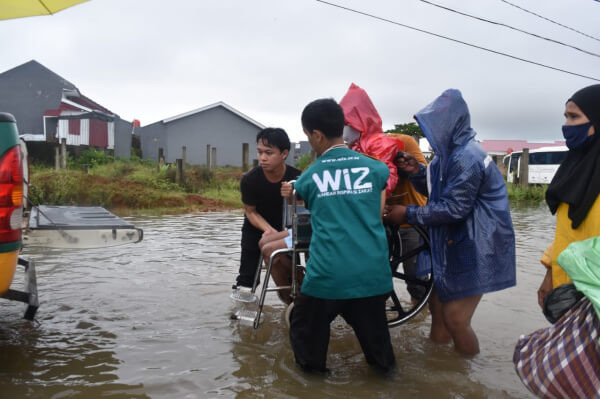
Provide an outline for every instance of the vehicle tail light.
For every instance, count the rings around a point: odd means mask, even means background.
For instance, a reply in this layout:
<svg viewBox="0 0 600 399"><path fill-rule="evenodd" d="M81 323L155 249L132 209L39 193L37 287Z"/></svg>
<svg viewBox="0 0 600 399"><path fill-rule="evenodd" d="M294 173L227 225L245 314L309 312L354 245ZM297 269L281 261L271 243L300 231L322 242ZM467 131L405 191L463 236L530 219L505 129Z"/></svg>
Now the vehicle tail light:
<svg viewBox="0 0 600 399"><path fill-rule="evenodd" d="M14 146L5 152L0 158L0 243L7 243L21 240L22 217L23 207L23 182L21 158L21 154L19 146Z"/></svg>

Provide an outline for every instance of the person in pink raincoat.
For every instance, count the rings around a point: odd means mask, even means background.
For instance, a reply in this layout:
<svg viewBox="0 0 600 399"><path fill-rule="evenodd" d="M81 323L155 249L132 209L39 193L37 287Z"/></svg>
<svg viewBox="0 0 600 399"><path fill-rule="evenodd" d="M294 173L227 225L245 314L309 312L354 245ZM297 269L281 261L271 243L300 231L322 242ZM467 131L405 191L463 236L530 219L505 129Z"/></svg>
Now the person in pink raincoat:
<svg viewBox="0 0 600 399"><path fill-rule="evenodd" d="M365 90L352 83L348 91L339 103L344 112L346 126L344 132L344 139L353 150L370 156L382 161L388 166L390 173L387 183L386 192L386 197L389 197L398 182L398 177L397 168L395 164L395 156L399 150L403 150L401 142L384 134L382 127L382 120Z"/></svg>

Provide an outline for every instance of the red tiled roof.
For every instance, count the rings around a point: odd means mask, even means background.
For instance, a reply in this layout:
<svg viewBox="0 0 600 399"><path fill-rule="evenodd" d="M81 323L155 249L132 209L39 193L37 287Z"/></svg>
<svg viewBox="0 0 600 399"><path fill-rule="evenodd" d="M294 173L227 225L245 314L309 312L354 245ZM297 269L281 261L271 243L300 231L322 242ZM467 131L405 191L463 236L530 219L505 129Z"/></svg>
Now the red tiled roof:
<svg viewBox="0 0 600 399"><path fill-rule="evenodd" d="M529 142L526 140L484 140L479 143L486 152L502 152L507 153L509 149L513 151L519 151L525 148L534 149L542 147L553 146L564 146L566 141L538 142Z"/></svg>

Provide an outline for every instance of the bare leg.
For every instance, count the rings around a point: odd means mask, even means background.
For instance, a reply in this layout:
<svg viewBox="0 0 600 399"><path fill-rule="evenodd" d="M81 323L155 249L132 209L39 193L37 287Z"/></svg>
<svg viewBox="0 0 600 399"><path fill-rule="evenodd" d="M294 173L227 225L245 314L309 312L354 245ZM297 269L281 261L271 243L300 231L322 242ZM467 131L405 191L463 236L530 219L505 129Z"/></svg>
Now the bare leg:
<svg viewBox="0 0 600 399"><path fill-rule="evenodd" d="M292 268L292 263L290 258L285 255L279 255L274 258L272 267L271 271L271 275L277 286L291 286ZM286 289L284 290L278 291L278 295L281 300L286 304L290 304L292 301L291 294L291 289Z"/></svg>
<svg viewBox="0 0 600 399"><path fill-rule="evenodd" d="M444 322L443 313L443 303L439 299L436 292L435 287L429 301L429 307L432 318L432 322L431 326L430 337L431 340L437 343L448 343L453 339L446 327Z"/></svg>
<svg viewBox="0 0 600 399"><path fill-rule="evenodd" d="M277 286L289 286L290 284L292 273L292 263L290 258L283 254L281 254L274 257L271 272L272 277ZM265 263L268 263L273 252L279 249L283 249L287 248L284 238L288 236L288 231L283 232L273 233L266 237L264 235L259 244L261 248ZM282 301L287 304L291 303L290 290L286 290L278 291L279 296Z"/></svg>
<svg viewBox="0 0 600 399"><path fill-rule="evenodd" d="M259 242L259 247L262 252L262 248L267 244L271 242L276 241L282 240L289 235L289 232L286 230L282 231L281 231L274 233L263 233L263 234ZM285 244L284 246L280 248L286 248ZM268 258L265 260L268 261ZM270 252L268 255L270 256Z"/></svg>
<svg viewBox="0 0 600 399"><path fill-rule="evenodd" d="M479 353L480 349L477 337L471 326L471 320L476 308L483 295L477 295L442 303L443 320L446 328L452 337L456 349L462 356L473 356Z"/></svg>

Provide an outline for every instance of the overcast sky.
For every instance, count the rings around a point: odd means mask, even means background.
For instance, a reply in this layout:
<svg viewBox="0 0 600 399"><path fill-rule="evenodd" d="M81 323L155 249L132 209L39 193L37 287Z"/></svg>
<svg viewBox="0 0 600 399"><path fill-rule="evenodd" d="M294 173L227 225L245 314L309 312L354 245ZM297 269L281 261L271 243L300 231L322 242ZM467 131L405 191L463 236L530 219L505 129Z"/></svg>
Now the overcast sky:
<svg viewBox="0 0 600 399"><path fill-rule="evenodd" d="M0 72L34 59L76 85L82 93L126 119L141 119L142 126L222 100L263 125L284 127L293 140L304 139L299 120L303 107L315 98L332 97L339 101L352 82L366 89L381 115L386 129L397 123L412 122L412 116L447 88L460 88L471 110L472 125L480 139L560 140L564 103L575 90L597 82L496 55L326 5L313 0L259 0L255 1L213 0L93 0L53 15L0 21ZM600 58L503 28L457 15L416 0L330 0L335 3L474 44L600 79ZM430 0L444 6L517 27L600 54L600 42L547 22L498 0ZM516 4L600 39L600 3L593 0L510 0Z"/></svg>

